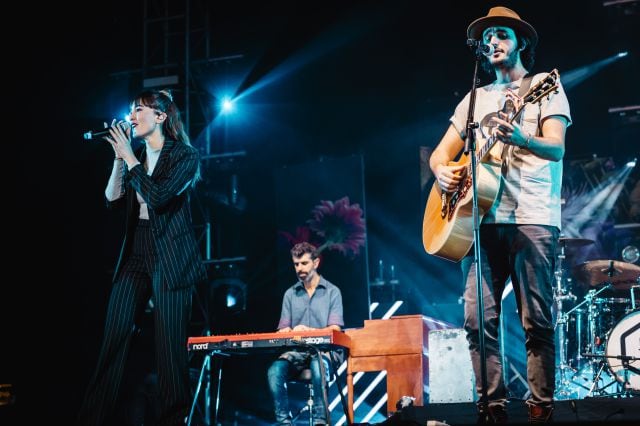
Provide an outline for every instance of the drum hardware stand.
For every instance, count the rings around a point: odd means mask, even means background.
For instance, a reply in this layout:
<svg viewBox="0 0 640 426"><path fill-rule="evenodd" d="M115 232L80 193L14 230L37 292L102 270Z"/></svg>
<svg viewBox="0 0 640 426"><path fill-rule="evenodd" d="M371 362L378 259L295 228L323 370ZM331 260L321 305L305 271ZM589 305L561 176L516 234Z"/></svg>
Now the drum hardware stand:
<svg viewBox="0 0 640 426"><path fill-rule="evenodd" d="M558 337L560 357L560 364L557 369L560 375L560 381L556 388L556 395L561 398L568 397L572 394L571 390L571 382L568 377L568 370L572 376L576 372L567 362L567 346L566 335L568 324L568 315L572 310L564 314L563 311L563 301L568 300L576 300L576 296L574 295L563 286L563 275L562 262L565 257L565 243L561 241L560 248L560 254L557 256L558 260L556 270L554 274L556 285L553 296L557 307L557 321L555 327L558 332Z"/></svg>
<svg viewBox="0 0 640 426"><path fill-rule="evenodd" d="M586 353L582 356L590 358L599 358L600 367L592 385L587 396L588 397L592 396L592 393L596 391L601 395L603 395L603 391L614 384L618 384L618 392L606 394L606 396L614 397L615 396L631 396L637 394L629 389L629 383L628 379L629 377L630 361L635 361L640 360L640 358L631 356L619 355L611 355L589 354ZM597 384L606 365L604 359L606 358L621 359L624 372L624 382L621 384L616 380L615 375L613 380L603 387L596 389Z"/></svg>
<svg viewBox="0 0 640 426"><path fill-rule="evenodd" d="M559 326L560 358L561 358L558 368L561 378L555 394L559 396L571 396L573 392L571 390L574 383L587 390L591 393L596 382L596 380L590 389L574 381L567 378L567 371L568 369L575 378L576 369L572 368L567 362L567 352L565 332L570 315L584 305L588 303L587 326L587 333L589 336L589 351L595 351L595 345L594 329L595 325L595 308L592 300L600 293L612 287L609 283L597 291L590 290L583 301L565 313L562 313L562 301L575 297L571 294L565 295L560 283L557 271L556 273L556 279L558 285L556 293L561 295L556 297L558 309L558 319L557 326ZM578 349L577 362L580 366L583 356L589 354L581 354ZM589 361L589 362L593 368L593 362ZM599 378L601 371L597 375Z"/></svg>
<svg viewBox="0 0 640 426"><path fill-rule="evenodd" d="M630 361L636 361L640 360L640 358L631 356L615 355L617 356L608 356L618 359L622 360L622 365L624 372L624 381L622 384L622 391L612 395L613 396L628 396L637 395L637 392L630 391L629 384L630 386L629 377L629 371L631 368Z"/></svg>
<svg viewBox="0 0 640 426"><path fill-rule="evenodd" d="M597 387L600 380L600 377L606 365L605 360L604 362L605 355L593 354L586 354L586 353L581 356L589 358L599 358L600 360L598 361L599 365L597 373L594 378L593 382L586 396L588 397L593 396L593 392L598 392L599 395L603 395L605 389L618 382L614 379L606 385L602 387Z"/></svg>
<svg viewBox="0 0 640 426"><path fill-rule="evenodd" d="M558 332L558 336L560 359L560 364L558 367L558 371L560 375L560 381L556 389L556 394L560 396L571 396L571 382L568 376L568 371L571 376L577 371L568 364L567 355L567 341L566 335L568 324L568 320L570 311L566 313L562 312L562 304L563 300L572 300L576 297L571 294L569 295L564 295L556 296L556 298L558 309L558 317L556 325L556 329Z"/></svg>

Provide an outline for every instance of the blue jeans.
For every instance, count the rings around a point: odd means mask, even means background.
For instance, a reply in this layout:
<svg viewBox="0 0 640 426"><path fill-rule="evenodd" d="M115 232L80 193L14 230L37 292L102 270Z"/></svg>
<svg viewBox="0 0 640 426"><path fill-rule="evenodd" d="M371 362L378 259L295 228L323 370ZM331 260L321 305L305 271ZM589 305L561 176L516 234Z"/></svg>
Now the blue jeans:
<svg viewBox="0 0 640 426"><path fill-rule="evenodd" d="M313 408L314 424L326 424L327 422L325 405L323 395L324 394L323 381L317 356L303 353L297 353L292 357L287 357L288 352L273 362L268 371L268 381L274 404L274 411L277 424L282 425L291 424L292 417L290 412L287 386L287 382L295 380L303 369L310 368L311 372L311 379L314 391ZM325 373L325 381L328 386L329 380L329 361L323 356L323 365Z"/></svg>
<svg viewBox="0 0 640 426"><path fill-rule="evenodd" d="M506 393L503 378L499 344L499 319L502 295L507 279L511 278L521 324L524 330L527 359L527 378L531 396L526 403L546 407L552 407L555 387L555 351L554 330L552 318L553 287L556 247L560 231L555 227L539 225L499 225L487 224L480 227L480 251L482 263L484 323L487 378L487 398L490 406L506 406ZM476 274L473 251L462 260L463 277L466 277L464 323L467 334L478 394L481 395L482 385L481 379L476 296Z"/></svg>

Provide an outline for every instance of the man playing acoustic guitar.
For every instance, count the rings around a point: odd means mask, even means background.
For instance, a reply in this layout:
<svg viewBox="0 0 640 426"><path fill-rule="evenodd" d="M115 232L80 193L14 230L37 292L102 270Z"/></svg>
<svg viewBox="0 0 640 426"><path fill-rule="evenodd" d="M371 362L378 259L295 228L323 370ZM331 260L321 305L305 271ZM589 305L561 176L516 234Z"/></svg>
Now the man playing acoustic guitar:
<svg viewBox="0 0 640 426"><path fill-rule="evenodd" d="M535 29L512 10L502 7L493 7L487 15L472 22L467 29L467 36L491 47L486 49L491 54L482 59L485 70L495 75L494 83L478 88L473 121L480 124L475 131L478 151L487 143L494 144L488 154L479 157L480 161L496 165L494 176L497 189L492 203L483 212L480 230L480 252L482 263L488 410L480 410L480 421L506 423L506 394L503 379L498 335L501 296L510 277L526 341L528 386L531 394L527 401L530 422L545 422L551 420L555 382L555 347L551 308L556 246L560 232L562 161L565 149L565 132L571 121L569 104L555 72L537 74L530 78L526 77L533 64L534 52L538 39ZM430 158L430 166L437 181L434 185L439 193L452 194L460 190L471 177L467 164L450 165L463 150L469 98L468 93L455 109L449 127ZM478 392L482 392L479 351L474 250L467 250L460 261L466 285L465 290L464 328L467 332ZM546 79L553 83L552 91L530 102L529 89L544 86ZM437 220L450 220L457 215L437 211ZM521 112L514 117L502 111L515 110ZM482 183L478 180L478 201Z"/></svg>

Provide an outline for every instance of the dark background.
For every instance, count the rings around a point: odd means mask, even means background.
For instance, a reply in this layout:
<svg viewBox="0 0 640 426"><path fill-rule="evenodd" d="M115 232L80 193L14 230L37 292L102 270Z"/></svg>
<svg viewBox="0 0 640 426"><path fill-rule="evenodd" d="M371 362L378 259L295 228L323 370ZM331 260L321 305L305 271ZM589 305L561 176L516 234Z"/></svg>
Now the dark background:
<svg viewBox="0 0 640 426"><path fill-rule="evenodd" d="M617 168L639 152L639 124L624 124L607 112L610 107L637 105L640 99L637 1L623 7L604 7L601 1L562 2L548 1L473 2L343 1L210 4L212 56L241 55L241 58L195 68L199 88L208 92L213 102L221 98L220 88L229 87L242 97L233 116L223 120L214 106L210 111L213 153L246 150L247 156L237 168L241 192L247 203L243 212L228 208L202 196L216 226L213 257L246 256L247 310L223 324L233 332L260 332L275 329L283 284L276 279L275 168L356 154L364 156L364 189L367 215L369 280L376 278L378 261L394 266L400 285L412 296L405 313L421 313L460 325L463 307L457 303L462 291L457 264L426 255L421 245L421 227L425 198L420 183L419 147L434 147L447 127L447 119L470 86L474 60L465 45L466 26L496 4L509 5L536 28L540 37L534 73L558 68L561 76L586 66L587 79L567 91L574 123L567 132L565 171L570 176L572 162L594 156L611 157ZM5 91L9 96L5 141L5 187L12 189L5 203L6 271L1 309L4 314L0 382L14 384L16 405L3 408L2 415L19 413L22 420L72 421L98 354L111 273L123 232L121 217L105 211L102 194L111 165L112 153L106 143L83 141L81 134L124 112L131 96L141 88L140 75L124 72L142 67L143 27L142 3L114 1L99 5L46 4L6 16L18 29L5 31ZM593 73L593 64L626 50L629 55ZM262 367L242 374L260 390L264 372ZM229 176L227 171L214 168L200 188ZM204 135L195 128L191 135L194 145L204 150ZM612 222L638 222L618 211ZM270 410L266 394L257 405L263 414ZM619 259L619 254L610 250L592 256ZM624 186L628 189L638 180L636 170ZM619 202L629 204L627 189Z"/></svg>

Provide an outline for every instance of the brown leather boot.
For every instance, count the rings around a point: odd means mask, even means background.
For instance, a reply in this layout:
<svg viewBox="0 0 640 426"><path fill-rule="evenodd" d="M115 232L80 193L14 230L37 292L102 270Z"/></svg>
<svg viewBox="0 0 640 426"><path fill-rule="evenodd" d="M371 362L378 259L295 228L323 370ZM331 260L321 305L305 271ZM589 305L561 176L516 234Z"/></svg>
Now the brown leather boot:
<svg viewBox="0 0 640 426"><path fill-rule="evenodd" d="M534 405L528 405L528 414L529 412L528 421L530 423L547 423L551 421L553 412L553 407L546 407Z"/></svg>

